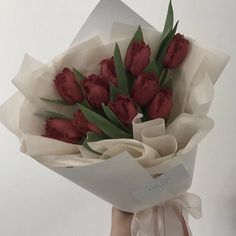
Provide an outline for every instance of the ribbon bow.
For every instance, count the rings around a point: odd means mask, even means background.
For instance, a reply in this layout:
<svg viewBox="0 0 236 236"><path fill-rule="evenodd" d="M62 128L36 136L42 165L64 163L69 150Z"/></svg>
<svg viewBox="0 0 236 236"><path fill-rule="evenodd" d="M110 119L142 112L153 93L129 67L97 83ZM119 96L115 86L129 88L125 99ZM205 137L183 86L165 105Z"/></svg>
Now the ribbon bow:
<svg viewBox="0 0 236 236"><path fill-rule="evenodd" d="M193 236L187 222L183 214L184 212L189 214L193 217L197 219L201 218L202 214L201 205L201 199L197 195L189 193L183 193L177 197L156 206L143 211L139 212L134 215L131 228L132 232L132 236L171 236L166 234L167 228L166 222L168 218L164 215L165 210L171 209L174 214L168 216L173 218L172 221L177 221L181 224L182 228L182 232L181 236ZM173 227L173 224L168 226L169 227ZM175 236L177 235L175 230Z"/></svg>

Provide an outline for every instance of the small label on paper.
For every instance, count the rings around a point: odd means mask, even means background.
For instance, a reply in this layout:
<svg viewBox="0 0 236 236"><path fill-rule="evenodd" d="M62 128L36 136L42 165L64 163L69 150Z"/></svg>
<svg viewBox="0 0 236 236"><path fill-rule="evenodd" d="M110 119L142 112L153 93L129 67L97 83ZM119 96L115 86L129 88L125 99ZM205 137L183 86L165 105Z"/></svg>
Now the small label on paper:
<svg viewBox="0 0 236 236"><path fill-rule="evenodd" d="M173 197L180 193L178 191L184 192L189 186L190 179L190 175L182 164L173 168L169 171L162 175L158 177L151 182L146 185L139 188L134 191L133 194L138 200L153 202L153 203L160 202L168 200Z"/></svg>

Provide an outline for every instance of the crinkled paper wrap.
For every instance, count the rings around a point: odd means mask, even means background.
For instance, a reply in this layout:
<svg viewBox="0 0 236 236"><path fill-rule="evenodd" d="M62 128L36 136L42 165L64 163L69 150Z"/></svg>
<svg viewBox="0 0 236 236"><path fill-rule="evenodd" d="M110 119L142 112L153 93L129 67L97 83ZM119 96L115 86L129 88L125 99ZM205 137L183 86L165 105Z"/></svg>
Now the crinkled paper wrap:
<svg viewBox="0 0 236 236"><path fill-rule="evenodd" d="M80 69L85 74L99 72L99 64L100 60L113 56L115 41L119 44L123 57L133 35L139 24L143 26L145 40L151 47L154 53L160 42L160 33L154 29L122 3L116 0L102 0L91 15L73 42L70 48L46 64L38 61L29 55L25 55L21 68L13 80L14 85L20 90L0 107L0 121L20 139L22 152L32 157L39 162L78 184L119 208L127 211L136 212L174 197L178 194L187 190L191 184L196 151L199 143L213 127L213 121L206 116L214 95L214 85L229 60L228 56L220 52L206 49L193 40L189 38L191 47L188 56L180 68L172 72L173 82L173 97L174 105L172 113L167 123L162 118L142 123L140 113L133 121L134 139L119 139L105 140L88 144L95 150L104 154L100 156L90 152L81 145L73 145L41 136L44 129L44 120L32 114L47 110L72 115L75 107L71 107L47 103L41 100L40 97L55 99L59 98L52 82L56 74L65 67ZM153 193L149 196L134 195L139 189L155 181L159 181L158 176L170 171L178 166L182 166L187 174L179 183L171 183L163 197L160 193Z"/></svg>

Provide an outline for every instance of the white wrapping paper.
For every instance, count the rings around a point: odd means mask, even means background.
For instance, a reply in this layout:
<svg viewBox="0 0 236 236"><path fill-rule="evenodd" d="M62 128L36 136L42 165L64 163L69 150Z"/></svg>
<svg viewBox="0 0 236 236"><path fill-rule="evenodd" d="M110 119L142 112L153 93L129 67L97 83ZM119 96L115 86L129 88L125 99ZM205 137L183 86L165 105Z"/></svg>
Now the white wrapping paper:
<svg viewBox="0 0 236 236"><path fill-rule="evenodd" d="M119 44L123 56L138 25L142 25L145 39L154 52L160 42L160 33L156 30L119 0L101 0L74 40L70 49L56 57L51 62L44 64L28 55L25 56L21 67L13 82L19 91L0 107L0 121L21 140L21 151L31 156L39 162L100 197L122 210L132 212L138 212L152 206L171 199L188 189L191 185L196 154L198 144L213 127L213 121L206 116L214 95L214 85L230 58L223 53L206 49L193 40L189 38L191 47L188 56L182 66L177 70L173 70L173 95L174 107L170 118L166 124L162 118L142 123L140 114L133 121L134 139L121 139L105 140L88 144L95 150L104 154L100 156L90 152L82 146L70 144L40 136L44 128L44 120L32 114L47 110L63 113L71 116L75 107L64 106L46 103L39 99L41 97L55 99L59 98L53 84L54 77L63 67L78 68L85 74L98 72L98 64L104 58L112 56L115 42Z"/></svg>

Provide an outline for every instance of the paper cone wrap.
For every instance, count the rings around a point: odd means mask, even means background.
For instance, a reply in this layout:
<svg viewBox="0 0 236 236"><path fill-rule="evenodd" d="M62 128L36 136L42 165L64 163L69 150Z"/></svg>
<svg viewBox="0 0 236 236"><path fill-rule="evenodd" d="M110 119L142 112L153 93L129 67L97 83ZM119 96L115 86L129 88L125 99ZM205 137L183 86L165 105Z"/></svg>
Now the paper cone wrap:
<svg viewBox="0 0 236 236"><path fill-rule="evenodd" d="M98 156L80 145L69 144L41 136L44 129L44 120L34 115L34 113L48 110L71 116L76 108L47 103L39 98L59 99L53 83L56 74L66 67L79 69L85 74L99 72L99 63L102 59L112 57L115 43L119 44L123 58L132 37L138 25L142 26L145 40L154 52L159 45L161 34L144 20L119 0L101 0L73 41L71 47L48 63L42 63L26 54L20 69L13 82L19 91L0 107L0 119L3 124L18 137L21 143L21 151L78 185L93 193L121 210L136 213L156 205L167 202L185 192L191 186L198 144L209 132L213 127L213 121L206 116L214 95L214 85L229 60L228 56L215 50L206 49L189 37L190 49L185 62L176 70L172 71L173 83L173 96L174 106L169 120L158 119L142 123L140 113L133 121L133 127L134 139L117 139L105 140L88 144L92 149L103 154ZM173 225L173 229L168 229L170 233L180 231L183 229ZM166 216L170 222L173 216L173 209ZM166 235L170 236L175 234L167 233ZM179 233L175 235L183 235Z"/></svg>

